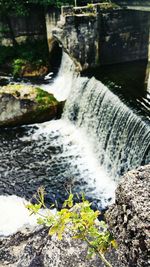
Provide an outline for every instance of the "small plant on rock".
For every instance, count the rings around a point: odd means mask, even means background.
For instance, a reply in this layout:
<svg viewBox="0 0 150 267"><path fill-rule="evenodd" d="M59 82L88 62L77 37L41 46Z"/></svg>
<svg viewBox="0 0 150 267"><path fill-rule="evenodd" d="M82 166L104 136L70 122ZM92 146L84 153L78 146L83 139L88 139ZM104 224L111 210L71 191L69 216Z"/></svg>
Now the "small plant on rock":
<svg viewBox="0 0 150 267"><path fill-rule="evenodd" d="M12 66L13 72L13 76L16 77L20 76L24 66L26 65L26 61L23 59L18 58L20 59L15 59L13 62Z"/></svg>
<svg viewBox="0 0 150 267"><path fill-rule="evenodd" d="M107 267L112 267L105 257L105 253L108 249L117 247L116 243L111 234L108 230L105 221L99 221L98 217L100 213L99 211L93 211L91 207L91 203L85 199L84 195L82 195L82 202L74 204L73 200L74 196L71 192L69 198L64 202L63 207L60 211L57 211L54 215L49 209L47 215L40 214L41 207L46 208L44 201L44 197L45 193L43 188L39 188L35 197L37 204L28 204L26 207L30 210L32 214L39 214L39 217L37 221L39 225L43 225L49 228L49 235L53 236L53 235L57 236L60 241L63 237L63 236L66 231L70 231L73 239L78 239L82 240L86 242L88 246L88 257L92 257L96 253Z"/></svg>

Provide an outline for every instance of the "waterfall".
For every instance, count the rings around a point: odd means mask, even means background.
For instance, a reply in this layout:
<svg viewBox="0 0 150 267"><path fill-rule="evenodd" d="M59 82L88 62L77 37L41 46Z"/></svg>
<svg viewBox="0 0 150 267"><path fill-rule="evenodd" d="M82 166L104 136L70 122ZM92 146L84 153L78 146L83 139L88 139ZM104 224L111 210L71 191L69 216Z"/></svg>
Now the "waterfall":
<svg viewBox="0 0 150 267"><path fill-rule="evenodd" d="M48 200L54 203L55 198L60 204L65 200L71 185L72 192L84 192L89 199L98 208L105 208L114 201L115 191L119 177L128 170L150 162L150 127L147 119L138 115L136 111L125 104L118 96L113 93L105 86L94 78L89 79L85 77L81 77L75 73L75 67L68 55L63 54L62 63L58 74L52 84L47 85L43 85L43 89L49 92L53 92L58 101L67 99L64 111L61 119L17 128L12 131L8 129L0 132L0 150L1 154L0 163L1 170L0 175L0 195L14 195L23 198L30 199L40 185L45 186ZM29 222L28 217L22 204L24 201L15 197L9 198L7 203L4 196L0 197L0 215L3 219L0 225L0 235L7 235L16 231L23 225ZM9 221L10 206L11 212L15 214L17 208L22 215L22 219L18 224L18 221Z"/></svg>
<svg viewBox="0 0 150 267"><path fill-rule="evenodd" d="M121 101L121 99L100 82L94 78L89 79L85 77L81 77L75 73L75 67L72 61L66 53L63 53L62 62L58 75L51 86L48 86L48 91L54 94L58 100L63 100L67 99L62 119L71 121L78 129L82 130L87 137L94 153L100 164L107 172L110 176L116 179L121 175L129 170L137 167L141 165L149 163L150 159L150 127L148 121L147 122L134 110Z"/></svg>
<svg viewBox="0 0 150 267"><path fill-rule="evenodd" d="M66 53L63 53L61 63L60 69L54 81L51 85L44 85L40 86L42 89L48 92L53 94L55 98L59 101L63 101L67 99L71 90L73 84L74 78L78 76L76 72L75 71L75 67L73 62L70 58Z"/></svg>
<svg viewBox="0 0 150 267"><path fill-rule="evenodd" d="M99 161L99 164L104 166L105 169L112 177L117 178L128 170L135 168L143 164L149 163L150 159L150 151L149 147L150 141L150 128L148 124L130 108L126 105L114 94L105 86L94 78L89 79L78 77L74 84L66 104L63 118L72 121L78 128L83 129L92 145L95 154Z"/></svg>

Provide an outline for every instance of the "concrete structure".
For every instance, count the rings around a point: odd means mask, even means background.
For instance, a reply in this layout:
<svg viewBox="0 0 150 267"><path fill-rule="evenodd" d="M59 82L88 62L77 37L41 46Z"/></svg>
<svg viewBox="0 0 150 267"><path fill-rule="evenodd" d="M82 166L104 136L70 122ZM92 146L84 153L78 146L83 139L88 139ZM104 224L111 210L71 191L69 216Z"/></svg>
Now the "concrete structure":
<svg viewBox="0 0 150 267"><path fill-rule="evenodd" d="M7 45L5 46L13 45L12 38L12 33L11 31L13 31L13 35L17 42L20 43L30 39L46 39L46 29L44 11L36 6L36 9L35 7L31 7L28 12L28 16L9 16L9 23L11 26L11 30L10 29L10 25L8 28L8 18L6 19L0 19L0 45Z"/></svg>
<svg viewBox="0 0 150 267"><path fill-rule="evenodd" d="M64 49L76 63L80 70L99 65L112 64L139 60L148 58L149 26L150 28L150 12L146 12L139 10L132 10L117 8L102 8L100 4L98 4L91 7L70 8L63 7L62 12L61 19L53 33L54 38L62 45Z"/></svg>
<svg viewBox="0 0 150 267"><path fill-rule="evenodd" d="M51 9L51 12L47 12L45 16L46 24L47 39L50 53L52 49L55 41L53 37L53 33L52 32L55 27L56 27L58 20L59 22L60 16L60 10L55 8Z"/></svg>
<svg viewBox="0 0 150 267"><path fill-rule="evenodd" d="M149 42L148 57L148 63L147 67L146 82L147 90L150 94L150 27L149 30Z"/></svg>

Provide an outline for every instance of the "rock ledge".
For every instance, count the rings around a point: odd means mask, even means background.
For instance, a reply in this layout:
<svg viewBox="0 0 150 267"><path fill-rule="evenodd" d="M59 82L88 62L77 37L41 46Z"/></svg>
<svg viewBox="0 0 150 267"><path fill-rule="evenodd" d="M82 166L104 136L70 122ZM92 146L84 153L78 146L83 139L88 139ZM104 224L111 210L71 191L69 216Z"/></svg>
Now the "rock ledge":
<svg viewBox="0 0 150 267"><path fill-rule="evenodd" d="M114 205L108 210L107 215L107 221L110 227L110 228L118 242L119 247L118 251L121 263L120 262L120 266L125 267L146 267L150 266L150 262L148 258L148 255L150 251L150 234L149 230L150 224L150 208L149 204L150 196L150 165L146 165L148 166L141 167L136 170L128 172L123 178L116 191L116 200Z"/></svg>

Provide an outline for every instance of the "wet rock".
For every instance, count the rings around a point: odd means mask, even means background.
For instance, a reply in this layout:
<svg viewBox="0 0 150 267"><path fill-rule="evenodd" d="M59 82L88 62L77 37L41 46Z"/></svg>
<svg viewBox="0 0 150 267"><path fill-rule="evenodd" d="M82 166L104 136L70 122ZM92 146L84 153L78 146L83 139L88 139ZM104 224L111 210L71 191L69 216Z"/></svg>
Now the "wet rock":
<svg viewBox="0 0 150 267"><path fill-rule="evenodd" d="M107 215L107 219L109 226L118 242L119 246L118 250L120 261L120 266L127 267L146 267L150 266L150 262L148 256L150 249L150 235L149 231L150 223L150 209L149 205L150 193L150 165L146 165L148 166L141 167L136 170L128 172L123 178L116 191L116 200L114 205L108 210Z"/></svg>
<svg viewBox="0 0 150 267"><path fill-rule="evenodd" d="M25 229L12 236L5 238L1 238L0 243L0 266L3 267L9 266L10 267L72 267L104 267L104 265L99 258L95 257L89 260L87 257L87 245L80 240L76 240L71 238L69 233L65 235L64 240L60 241L54 238L48 237L48 230L43 228L36 228L33 230ZM108 255L108 259L112 262L114 267L120 267L119 262L117 266L117 259L116 254L112 253Z"/></svg>
<svg viewBox="0 0 150 267"><path fill-rule="evenodd" d="M60 117L62 109L62 103L60 103L50 94L40 89L41 88L36 88L32 86L24 85L9 85L1 88L0 91L0 126L13 126L32 123L41 122Z"/></svg>
<svg viewBox="0 0 150 267"><path fill-rule="evenodd" d="M19 76L22 77L44 77L48 72L48 67L46 66L34 67L30 64L29 63L25 65L20 72Z"/></svg>
<svg viewBox="0 0 150 267"><path fill-rule="evenodd" d="M0 86L4 86L8 84L9 84L10 80L10 77L6 77L0 76Z"/></svg>

